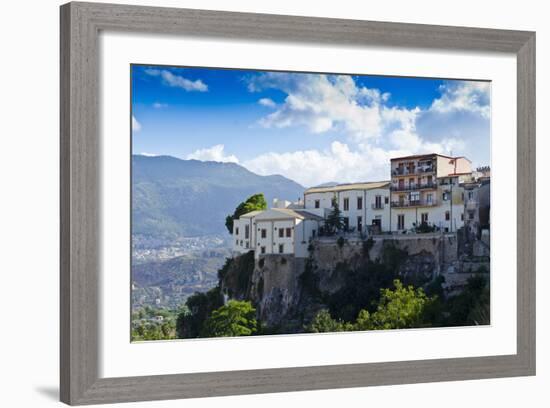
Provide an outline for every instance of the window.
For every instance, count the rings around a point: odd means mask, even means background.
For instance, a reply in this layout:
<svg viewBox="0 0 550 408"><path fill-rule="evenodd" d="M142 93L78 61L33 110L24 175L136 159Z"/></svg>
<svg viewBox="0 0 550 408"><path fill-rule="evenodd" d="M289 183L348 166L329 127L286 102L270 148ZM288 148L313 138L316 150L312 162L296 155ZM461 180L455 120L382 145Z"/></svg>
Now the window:
<svg viewBox="0 0 550 408"><path fill-rule="evenodd" d="M278 236L279 234L279 238L283 238L284 236L284 230L283 228L279 228L279 232Z"/></svg>
<svg viewBox="0 0 550 408"><path fill-rule="evenodd" d="M239 245L239 240L236 240L235 243L235 245Z"/></svg>
<svg viewBox="0 0 550 408"><path fill-rule="evenodd" d="M451 212L447 211L445 213L445 220L448 221L450 220L450 213Z"/></svg>
<svg viewBox="0 0 550 408"><path fill-rule="evenodd" d="M389 197L387 196L385 197L384 198L384 203L387 204L389 203Z"/></svg>
<svg viewBox="0 0 550 408"><path fill-rule="evenodd" d="M265 239L267 235L267 230L265 229L261 229L261 238Z"/></svg>
<svg viewBox="0 0 550 408"><path fill-rule="evenodd" d="M247 240L245 244L246 249L249 249L249 243Z"/></svg>
<svg viewBox="0 0 550 408"><path fill-rule="evenodd" d="M284 244L279 244L279 252L280 254L284 253Z"/></svg>
<svg viewBox="0 0 550 408"><path fill-rule="evenodd" d="M360 210L362 209L363 205L363 198L361 197L357 197L357 209Z"/></svg>
<svg viewBox="0 0 550 408"><path fill-rule="evenodd" d="M348 230L349 228L349 217L343 217L344 229L344 230Z"/></svg>
<svg viewBox="0 0 550 408"><path fill-rule="evenodd" d="M343 210L345 211L349 211L349 198L344 198L343 203Z"/></svg>
<svg viewBox="0 0 550 408"><path fill-rule="evenodd" d="M449 194L448 192L444 192L442 196L443 201L445 201L449 200Z"/></svg>
<svg viewBox="0 0 550 408"><path fill-rule="evenodd" d="M358 231L362 231L363 226L362 219L362 218L363 217L359 216L357 218L357 227Z"/></svg>
<svg viewBox="0 0 550 408"><path fill-rule="evenodd" d="M469 217L469 220L474 220L475 214L473 211L469 211L468 213Z"/></svg>
<svg viewBox="0 0 550 408"><path fill-rule="evenodd" d="M316 231L314 228L312 231L312 238L315 238L316 236Z"/></svg>
<svg viewBox="0 0 550 408"><path fill-rule="evenodd" d="M378 196L375 196L375 208L379 209L382 208L382 197L380 195L376 195Z"/></svg>
<svg viewBox="0 0 550 408"><path fill-rule="evenodd" d="M248 239L249 237L249 225L245 225L245 239Z"/></svg>
<svg viewBox="0 0 550 408"><path fill-rule="evenodd" d="M239 235L239 227L236 227L235 230L235 235Z"/></svg>
<svg viewBox="0 0 550 408"><path fill-rule="evenodd" d="M286 237L289 238L292 236L292 229L290 228L286 228Z"/></svg>
<svg viewBox="0 0 550 408"><path fill-rule="evenodd" d="M433 195L432 193L428 193L426 196L426 200L428 204L432 204L433 200Z"/></svg>
<svg viewBox="0 0 550 408"><path fill-rule="evenodd" d="M461 221L464 221L464 215L465 214L461 213Z"/></svg>
<svg viewBox="0 0 550 408"><path fill-rule="evenodd" d="M473 191L469 191L468 194L468 199L471 200L473 199Z"/></svg>
<svg viewBox="0 0 550 408"><path fill-rule="evenodd" d="M403 230L404 228L404 214L398 214L397 217L397 229L399 230Z"/></svg>
<svg viewBox="0 0 550 408"><path fill-rule="evenodd" d="M318 199L314 201L314 205L316 209L320 208L320 199L319 201Z"/></svg>
<svg viewBox="0 0 550 408"><path fill-rule="evenodd" d="M423 223L427 223L428 221L428 213L422 213L421 216L421 222Z"/></svg>
<svg viewBox="0 0 550 408"><path fill-rule="evenodd" d="M261 254L265 254L266 252L266 248L265 246L261 246L260 250L261 252Z"/></svg>

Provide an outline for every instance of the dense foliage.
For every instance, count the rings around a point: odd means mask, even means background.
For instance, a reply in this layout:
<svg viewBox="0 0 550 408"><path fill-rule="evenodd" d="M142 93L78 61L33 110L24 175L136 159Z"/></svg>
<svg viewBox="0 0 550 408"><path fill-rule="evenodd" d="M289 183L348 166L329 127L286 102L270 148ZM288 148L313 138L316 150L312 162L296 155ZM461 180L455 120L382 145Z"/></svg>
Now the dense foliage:
<svg viewBox="0 0 550 408"><path fill-rule="evenodd" d="M177 338L193 338L202 337L204 323L213 311L223 305L223 297L218 286L205 293L197 293L188 298L186 305L187 309L178 315L176 323Z"/></svg>
<svg viewBox="0 0 550 408"><path fill-rule="evenodd" d="M242 301L230 300L227 304L213 311L211 315L206 321L204 325L201 337L222 337L247 336L256 333L258 326L256 318L256 311L249 301Z"/></svg>
<svg viewBox="0 0 550 408"><path fill-rule="evenodd" d="M372 313L365 309L360 311L355 322L346 322L340 319L333 319L328 310L322 310L316 315L311 324L307 327L307 331L312 332L321 332L367 330L398 329L430 326L426 318L425 312L428 306L435 301L435 297L429 298L421 288L416 289L412 286L405 287L399 280L393 280L394 289L380 289L380 299L376 307L376 310Z"/></svg>
<svg viewBox="0 0 550 408"><path fill-rule="evenodd" d="M263 193L251 195L246 201L240 203L235 210L233 214L226 217L225 225L229 233L233 235L233 224L234 220L247 213L258 210L263 210L267 209L267 203Z"/></svg>

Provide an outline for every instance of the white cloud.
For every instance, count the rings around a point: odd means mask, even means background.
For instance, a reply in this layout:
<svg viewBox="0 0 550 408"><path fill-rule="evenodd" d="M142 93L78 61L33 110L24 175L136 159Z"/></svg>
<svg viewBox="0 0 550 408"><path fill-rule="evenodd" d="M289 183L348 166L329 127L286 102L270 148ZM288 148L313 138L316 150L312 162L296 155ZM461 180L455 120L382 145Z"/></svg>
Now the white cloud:
<svg viewBox="0 0 550 408"><path fill-rule="evenodd" d="M193 159L203 161L230 162L237 163L239 162L238 158L234 155L226 155L224 151L224 144L219 144L213 146L209 148L199 149L194 152L186 157L188 159Z"/></svg>
<svg viewBox="0 0 550 408"><path fill-rule="evenodd" d="M331 75L309 74L302 75L279 73L266 73L248 78L248 89L252 92L259 92L266 89L279 89L287 94L283 103L273 112L260 119L259 124L267 128L284 128L294 126L304 126L312 133L318 134L334 130L342 131L357 142L380 137L388 128L403 126L409 121L409 116L419 113L416 109L409 110L402 108L398 112L386 106L391 94L381 92L377 89L358 86L352 77L347 75Z"/></svg>
<svg viewBox="0 0 550 408"><path fill-rule="evenodd" d="M158 154L145 152L141 152L140 154L139 152L139 155L149 157L156 157L160 155Z"/></svg>
<svg viewBox="0 0 550 408"><path fill-rule="evenodd" d="M141 125L135 117L136 116L132 116L132 131L134 132L138 132L140 131L142 126Z"/></svg>
<svg viewBox="0 0 550 408"><path fill-rule="evenodd" d="M490 118L490 82L468 81L453 81L441 86L442 96L434 100L431 106L430 110L442 113L454 112L455 111L472 112L480 115L485 118Z"/></svg>
<svg viewBox="0 0 550 408"><path fill-rule="evenodd" d="M399 141L398 146L388 149L373 145L368 143L360 144L354 149L347 144L337 141L332 142L328 149L322 150L317 149L279 153L272 152L263 154L255 158L241 163L248 169L258 174L264 175L281 174L307 187L327 182L352 182L389 180L390 158L420 153L438 152L446 154L454 146L452 139L445 143L426 143L412 134L405 135L400 133L395 136Z"/></svg>
<svg viewBox="0 0 550 408"><path fill-rule="evenodd" d="M160 77L165 85L179 88L183 89L187 91L193 91L204 92L208 91L208 86L199 79L195 80L195 81L187 79L182 76L173 74L170 70L149 69L145 69L145 73L152 76Z"/></svg>
<svg viewBox="0 0 550 408"><path fill-rule="evenodd" d="M260 92L267 89L278 89L287 94L286 98L274 111L260 119L259 124L267 128L306 127L312 134L320 134L333 130L331 136L338 135L343 139L334 142L326 149L299 150L285 153L269 152L244 162L244 166L259 174L281 174L308 186L330 181L349 182L389 179L389 158L423 153L464 154L485 165L488 159L484 143L488 143L489 135L487 129L490 102L489 87L487 83L461 81L448 83L441 88L441 96L427 109L401 107L390 105L390 94L358 85L350 75L331 76L314 74L300 75L277 73L267 73L247 78L249 92Z"/></svg>
<svg viewBox="0 0 550 408"><path fill-rule="evenodd" d="M158 102L154 102L156 103L153 103L153 107L156 109L160 109L168 107L168 105L163 103Z"/></svg>
<svg viewBox="0 0 550 408"><path fill-rule="evenodd" d="M262 98L258 100L258 103L263 106L272 108L276 106L276 104L272 99L268 98Z"/></svg>

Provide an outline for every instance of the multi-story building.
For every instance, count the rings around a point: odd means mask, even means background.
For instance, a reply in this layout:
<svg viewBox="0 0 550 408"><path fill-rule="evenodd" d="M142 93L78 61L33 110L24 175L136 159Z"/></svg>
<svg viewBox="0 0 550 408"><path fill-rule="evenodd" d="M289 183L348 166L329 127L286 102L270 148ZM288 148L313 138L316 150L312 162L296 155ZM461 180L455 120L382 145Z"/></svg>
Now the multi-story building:
<svg viewBox="0 0 550 408"><path fill-rule="evenodd" d="M256 259L261 255L278 254L286 254L301 258L308 257L307 247L311 238L315 238L318 233L324 218L309 211L302 209L280 208L272 208L267 210L250 212L241 216L238 220L234 220L233 231L233 248L236 252L243 253L254 250Z"/></svg>
<svg viewBox="0 0 550 408"><path fill-rule="evenodd" d="M316 187L307 189L304 193L304 205L306 210L331 209L333 200L335 199L341 212L346 230L353 232L357 232L366 233L370 230L380 231L390 231L389 216L390 184L387 180L381 182L377 182L342 184L332 186Z"/></svg>
<svg viewBox="0 0 550 408"><path fill-rule="evenodd" d="M390 231L402 231L417 228L423 224L435 226L444 231L455 231L464 224L464 198L461 183L472 178L471 161L464 157L453 157L436 154L427 154L403 157L391 159L391 200Z"/></svg>

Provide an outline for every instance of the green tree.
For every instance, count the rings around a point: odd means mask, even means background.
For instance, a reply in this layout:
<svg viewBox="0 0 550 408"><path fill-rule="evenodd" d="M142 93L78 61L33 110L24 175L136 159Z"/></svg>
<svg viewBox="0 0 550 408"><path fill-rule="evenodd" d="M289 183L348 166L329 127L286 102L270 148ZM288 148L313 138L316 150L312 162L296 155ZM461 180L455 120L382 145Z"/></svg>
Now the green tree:
<svg viewBox="0 0 550 408"><path fill-rule="evenodd" d="M376 311L368 316L360 313L361 328L357 330L374 329L400 329L407 328L422 327L426 325L424 317L426 308L437 299L428 297L421 288L416 289L412 286L405 287L397 278L394 282L395 289L381 289L381 295Z"/></svg>
<svg viewBox="0 0 550 408"><path fill-rule="evenodd" d="M311 323L306 327L306 331L313 333L335 332L339 332L352 330L353 326L340 320L336 320L332 318L328 310L324 309L317 313Z"/></svg>
<svg viewBox="0 0 550 408"><path fill-rule="evenodd" d="M223 305L223 297L218 286L217 286L205 293L198 292L188 298L186 302L186 309L182 310L178 315L176 323L176 332L178 338L195 338L200 337L205 322L213 311Z"/></svg>
<svg viewBox="0 0 550 408"><path fill-rule="evenodd" d="M267 209L267 203L262 192L251 196L245 201L240 203L236 208L233 214L226 217L225 225L231 235L233 232L233 226L234 220L239 218L242 215L248 213L252 211L261 210Z"/></svg>
<svg viewBox="0 0 550 408"><path fill-rule="evenodd" d="M230 300L227 304L213 311L211 315L206 321L204 325L201 337L223 337L246 336L256 333L258 329L258 324L255 317L256 311L249 301L242 301Z"/></svg>
<svg viewBox="0 0 550 408"><path fill-rule="evenodd" d="M332 234L343 229L344 227L344 221L339 208L338 203L336 196L334 196L332 200L332 209L330 213L329 213L325 222L325 226L328 232Z"/></svg>

